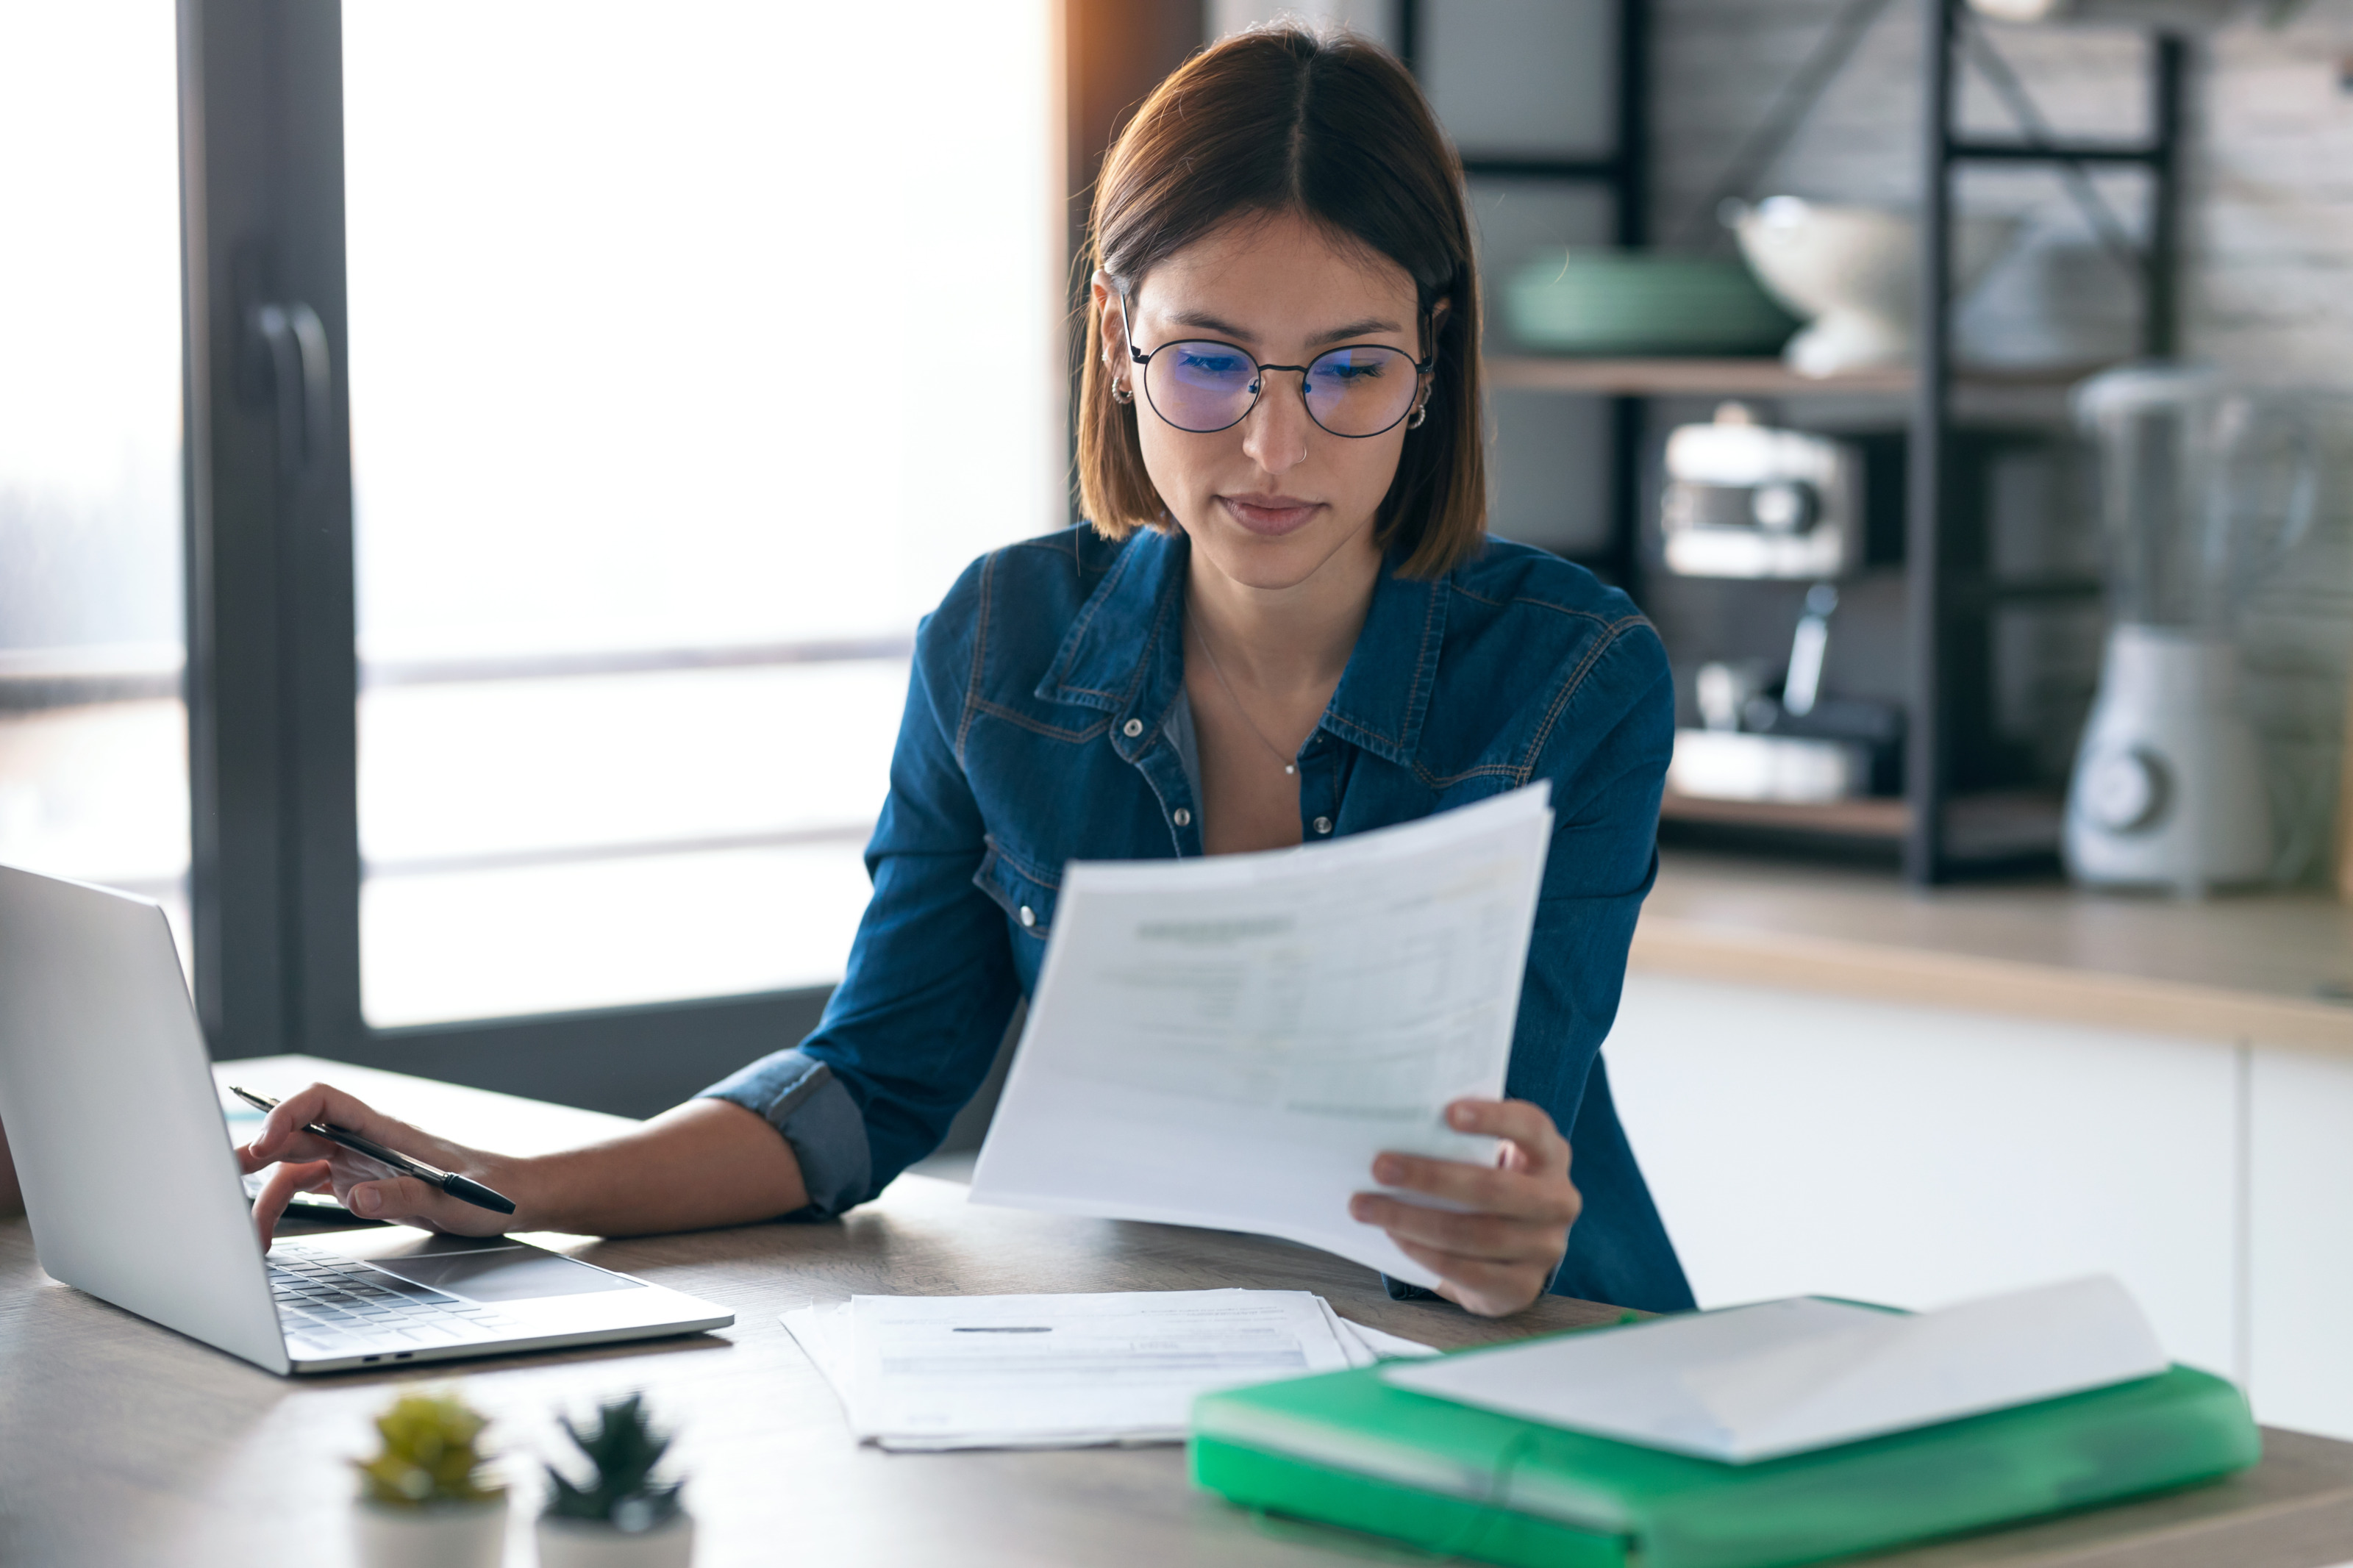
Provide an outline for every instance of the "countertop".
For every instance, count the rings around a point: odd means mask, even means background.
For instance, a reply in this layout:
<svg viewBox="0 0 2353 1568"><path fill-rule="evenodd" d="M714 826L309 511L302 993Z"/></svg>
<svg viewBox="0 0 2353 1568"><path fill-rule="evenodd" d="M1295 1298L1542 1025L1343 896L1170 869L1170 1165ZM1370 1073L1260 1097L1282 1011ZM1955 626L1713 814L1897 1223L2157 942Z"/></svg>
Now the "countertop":
<svg viewBox="0 0 2353 1568"><path fill-rule="evenodd" d="M1890 871L1671 850L1641 918L1630 957L1635 971L1819 991L1868 999L2021 1015L2063 1022L2353 1055L2353 910L2316 890L2220 895L2195 903L2160 895L2090 892L2056 880L1910 888Z"/></svg>

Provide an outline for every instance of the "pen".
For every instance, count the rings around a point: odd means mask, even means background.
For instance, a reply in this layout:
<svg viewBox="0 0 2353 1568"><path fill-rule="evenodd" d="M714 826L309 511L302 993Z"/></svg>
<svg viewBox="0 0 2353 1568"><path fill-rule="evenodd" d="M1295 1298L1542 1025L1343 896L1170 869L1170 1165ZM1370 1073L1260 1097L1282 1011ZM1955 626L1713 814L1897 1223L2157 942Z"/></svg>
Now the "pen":
<svg viewBox="0 0 2353 1568"><path fill-rule="evenodd" d="M442 1170L385 1147L363 1136L326 1123L311 1121L303 1130L353 1150L438 1187L456 1198L493 1212L508 1215L515 1213L515 1203L498 1193L466 1177ZM280 1101L232 1085L230 1092L265 1112L275 1109Z"/></svg>

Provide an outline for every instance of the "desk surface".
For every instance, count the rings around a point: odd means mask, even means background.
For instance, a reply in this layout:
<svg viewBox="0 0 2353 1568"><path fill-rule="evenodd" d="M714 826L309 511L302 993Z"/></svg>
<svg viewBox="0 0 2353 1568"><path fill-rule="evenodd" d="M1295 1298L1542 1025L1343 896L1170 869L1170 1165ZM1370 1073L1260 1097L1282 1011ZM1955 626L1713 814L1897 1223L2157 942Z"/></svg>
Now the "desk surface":
<svg viewBox="0 0 2353 1568"><path fill-rule="evenodd" d="M1908 888L1891 872L1670 851L1640 919L1630 959L1636 969L1820 991L1877 1000L2026 1015L2069 1023L2353 1054L2353 908L2308 890L2221 896L2192 903L2160 895L2089 891L2055 881Z"/></svg>
<svg viewBox="0 0 2353 1568"><path fill-rule="evenodd" d="M1611 1309L1557 1299L1504 1326L1474 1320L1448 1306L1389 1302L1366 1271L1318 1252L1265 1239L970 1206L958 1184L910 1175L837 1226L767 1226L625 1241L533 1238L731 1307L733 1329L672 1342L484 1361L456 1368L281 1380L49 1281L37 1268L23 1220L0 1225L0 1562L58 1568L194 1568L287 1562L324 1568L349 1562L350 1458L367 1447L368 1420L398 1384L464 1380L465 1394L490 1415L517 1496L511 1563L529 1563L528 1515L541 1490L536 1460L561 1453L553 1415L638 1389L680 1433L675 1453L701 1524L700 1568L797 1561L839 1568L923 1563L1306 1565L1398 1559L1388 1548L1310 1526L1256 1520L1188 1487L1179 1448L890 1456L852 1445L833 1397L776 1319L791 1306L866 1293L1016 1292L1250 1286L1315 1289L1356 1320L1450 1348L1609 1319ZM2353 1445L2273 1433L2265 1464L2237 1481L2132 1507L1878 1560L1889 1568L2232 1563L2234 1568L2317 1568L2353 1558ZM617 1121L358 1069L314 1066L389 1110L457 1132L494 1126L517 1148L609 1131ZM238 1066L239 1082L290 1088L315 1065L282 1058Z"/></svg>

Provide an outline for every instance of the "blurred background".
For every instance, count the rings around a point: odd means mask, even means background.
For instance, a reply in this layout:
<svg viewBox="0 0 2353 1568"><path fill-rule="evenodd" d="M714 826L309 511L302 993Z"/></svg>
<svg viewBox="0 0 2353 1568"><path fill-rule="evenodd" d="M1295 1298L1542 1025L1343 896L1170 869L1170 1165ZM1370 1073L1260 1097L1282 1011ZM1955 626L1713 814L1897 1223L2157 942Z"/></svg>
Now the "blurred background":
<svg viewBox="0 0 2353 1568"><path fill-rule="evenodd" d="M762 0L380 0L0 5L0 861L140 891L170 911L216 1055L304 1051L643 1115L802 1033L843 967L919 619L979 552L1071 521L1069 416L1082 219L1101 154L1150 87L1207 41L1280 14L1357 29L1407 59L1464 156L1486 297L1494 532L1562 552L1630 592L1675 666L1680 739L1661 826L1667 855L1609 1057L1628 1118L1705 1303L1802 1289L1917 1302L2096 1266L2126 1277L2179 1352L2253 1378L2269 1415L2353 1434L2353 1361L2316 1305L2353 1289L2353 1262L2312 1238L2353 1234L2353 940L2338 901L2353 541L2353 0L1334 0L1278 9L1243 0L923 0L875 13ZM993 395L944 407L925 371L944 352L986 354Z"/></svg>

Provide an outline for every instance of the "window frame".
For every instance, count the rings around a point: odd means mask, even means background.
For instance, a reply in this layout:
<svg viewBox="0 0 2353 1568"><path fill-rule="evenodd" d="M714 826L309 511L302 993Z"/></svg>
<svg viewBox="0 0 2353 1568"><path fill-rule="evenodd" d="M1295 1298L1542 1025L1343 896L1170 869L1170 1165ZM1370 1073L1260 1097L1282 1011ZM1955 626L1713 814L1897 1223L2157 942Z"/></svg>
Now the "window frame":
<svg viewBox="0 0 2353 1568"><path fill-rule="evenodd" d="M348 405L340 5L308 0L179 0L185 419L184 505L192 847L190 907L196 1010L216 1058L299 1053L644 1117L765 1053L800 1041L818 1023L830 987L381 1029L361 1014L354 567Z"/></svg>

